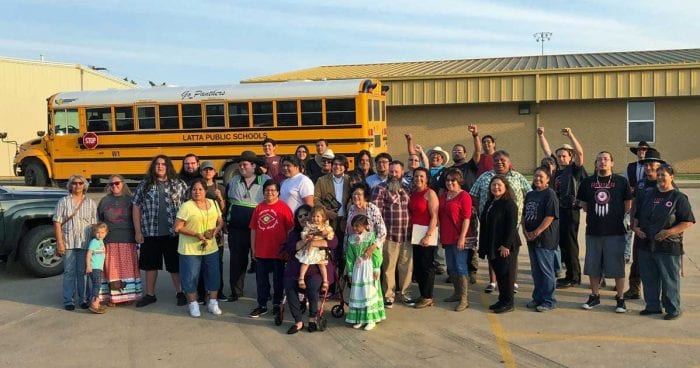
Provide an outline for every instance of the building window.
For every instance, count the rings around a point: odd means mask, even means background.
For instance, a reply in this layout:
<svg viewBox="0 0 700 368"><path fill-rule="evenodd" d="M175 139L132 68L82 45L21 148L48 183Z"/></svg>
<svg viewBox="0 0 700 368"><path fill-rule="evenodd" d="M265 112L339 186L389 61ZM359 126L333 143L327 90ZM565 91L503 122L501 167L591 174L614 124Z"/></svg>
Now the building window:
<svg viewBox="0 0 700 368"><path fill-rule="evenodd" d="M655 103L652 101L636 101L632 102L628 102L627 127L627 142L632 144L637 143L640 141L646 141L650 143L655 142Z"/></svg>

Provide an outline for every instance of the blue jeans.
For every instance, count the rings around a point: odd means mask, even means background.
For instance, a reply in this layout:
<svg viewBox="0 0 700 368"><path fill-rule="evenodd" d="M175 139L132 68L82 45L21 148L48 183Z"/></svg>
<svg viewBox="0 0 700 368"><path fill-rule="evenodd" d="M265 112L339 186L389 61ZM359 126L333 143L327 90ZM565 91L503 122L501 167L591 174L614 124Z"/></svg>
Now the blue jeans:
<svg viewBox="0 0 700 368"><path fill-rule="evenodd" d="M257 299L258 305L262 307L266 307L270 292L269 274L273 273L273 306L277 306L281 304L283 292L283 275L285 262L283 260L275 259L256 258L256 271Z"/></svg>
<svg viewBox="0 0 700 368"><path fill-rule="evenodd" d="M452 276L467 276L469 273L468 267L469 259L469 253L467 248L459 250L456 245L449 245L444 247L445 251L445 255L448 273Z"/></svg>
<svg viewBox="0 0 700 368"><path fill-rule="evenodd" d="M101 281L103 270L93 269L89 275L89 285L88 289L89 291L88 300L92 301L93 298L99 298L100 291L101 285Z"/></svg>
<svg viewBox="0 0 700 368"><path fill-rule="evenodd" d="M652 311L661 311L662 304L667 314L676 314L680 313L680 260L681 256L677 256L656 252L653 253L643 249L634 249L638 254L639 268L641 279L643 286L644 299L646 304L646 309Z"/></svg>
<svg viewBox="0 0 700 368"><path fill-rule="evenodd" d="M78 303L82 303L86 301L85 295L86 289L85 271L86 269L86 249L66 249L64 257L63 288L63 305L74 305L75 303L74 298L77 290Z"/></svg>
<svg viewBox="0 0 700 368"><path fill-rule="evenodd" d="M196 293L199 275L201 270L204 280L204 286L207 291L217 291L220 285L219 262L219 258L218 251L207 255L179 255L179 261L180 279L183 290L186 294Z"/></svg>
<svg viewBox="0 0 700 368"><path fill-rule="evenodd" d="M552 308L556 303L555 297L557 258L557 251L540 248L533 246L528 246L528 250L531 264L531 271L534 287L532 294L533 301L539 306L540 305Z"/></svg>

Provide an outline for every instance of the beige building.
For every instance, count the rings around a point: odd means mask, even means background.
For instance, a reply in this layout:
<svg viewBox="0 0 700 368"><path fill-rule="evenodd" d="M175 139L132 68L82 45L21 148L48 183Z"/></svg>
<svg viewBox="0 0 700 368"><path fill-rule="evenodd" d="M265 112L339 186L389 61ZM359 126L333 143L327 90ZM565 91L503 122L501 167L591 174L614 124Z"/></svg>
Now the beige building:
<svg viewBox="0 0 700 368"><path fill-rule="evenodd" d="M37 137L36 131L45 131L47 127L47 98L56 93L64 91L96 90L114 88L134 88L132 84L81 65L40 61L5 58L0 58L0 80L4 86L0 90L0 132L8 133L5 141L15 141L19 144ZM0 146L0 176L6 176L13 175L12 168L12 163L15 153L15 144L3 142Z"/></svg>
<svg viewBox="0 0 700 368"><path fill-rule="evenodd" d="M635 159L628 148L645 139L662 153L662 157L673 164L677 172L700 173L700 151L693 148L700 137L700 49L671 50L534 56L356 65L325 66L248 79L245 83L308 79L378 78L389 87L387 112L390 152L403 159L406 155L403 134L412 131L417 142L429 147L439 145L448 150L456 143L464 143L471 150L471 140L466 127L469 122L477 124L481 134L491 134L496 138L497 148L509 151L517 169L529 173L543 156L537 142L536 127L545 127L552 148L567 141L558 133L560 128L570 127L584 147L586 167L591 171L596 153L602 150L611 151L616 161L615 172L622 172L627 162Z"/></svg>

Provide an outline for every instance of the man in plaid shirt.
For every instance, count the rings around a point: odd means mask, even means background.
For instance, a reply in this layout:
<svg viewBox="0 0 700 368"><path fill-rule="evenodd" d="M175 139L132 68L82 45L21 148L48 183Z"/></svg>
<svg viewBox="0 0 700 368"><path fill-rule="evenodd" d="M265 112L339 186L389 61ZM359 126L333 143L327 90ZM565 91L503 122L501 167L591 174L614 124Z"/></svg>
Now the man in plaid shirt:
<svg viewBox="0 0 700 368"><path fill-rule="evenodd" d="M185 182L178 178L171 160L166 155L159 155L152 161L146 176L139 184L132 200L133 207L132 211L136 242L141 244L139 260L139 268L145 271L146 279L146 293L142 299L137 302L137 308L156 302L155 289L158 271L162 269L164 260L166 269L171 275L172 282L176 290L177 305L182 306L186 304L186 298L181 289L179 273L178 237L174 230L175 217L181 204L185 199L187 188Z"/></svg>
<svg viewBox="0 0 700 368"><path fill-rule="evenodd" d="M392 308L395 296L408 305L415 304L408 291L412 278L413 262L412 247L410 243L408 205L410 197L409 189L402 186L403 166L401 161L396 160L391 162L389 169L389 174L387 182L378 185L373 192L373 203L378 207L382 214L387 230L386 240L383 246L382 285L385 301L385 307ZM395 278L397 268L398 270L398 287ZM396 293L393 289L397 286Z"/></svg>

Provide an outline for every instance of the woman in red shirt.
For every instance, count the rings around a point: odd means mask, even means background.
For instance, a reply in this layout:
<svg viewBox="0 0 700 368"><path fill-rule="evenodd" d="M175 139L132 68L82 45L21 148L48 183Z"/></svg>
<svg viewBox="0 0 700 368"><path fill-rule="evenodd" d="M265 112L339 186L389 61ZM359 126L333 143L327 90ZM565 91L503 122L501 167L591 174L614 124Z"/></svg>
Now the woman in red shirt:
<svg viewBox="0 0 700 368"><path fill-rule="evenodd" d="M411 196L408 204L411 224L412 227L416 225L427 227L427 231L423 237L418 239L412 239L413 246L414 268L414 274L418 283L421 296L416 302L415 308L425 308L433 305L433 292L435 273L435 267L434 262L436 247L429 244L429 239L436 234L437 229L439 201L436 193L428 187L430 177L429 172L426 168L416 168L413 172L413 178L414 190Z"/></svg>
<svg viewBox="0 0 700 368"><path fill-rule="evenodd" d="M273 272L273 314L278 314L280 310L279 306L282 300L284 263L283 256L283 246L287 239L288 234L294 226L293 215L290 209L285 202L279 200L280 185L275 181L269 178L263 185L264 200L255 209L251 218L249 226L251 230L251 250L256 259L256 277L258 306L250 313L251 317L255 318L268 313L267 302L270 292L269 273Z"/></svg>
<svg viewBox="0 0 700 368"><path fill-rule="evenodd" d="M447 267L455 293L444 301L449 302L459 301L459 304L455 307L455 311L462 311L470 306L467 298L468 270L469 254L466 246L472 208L472 200L469 194L461 188L463 174L459 169L450 168L445 175L445 184L447 191L441 194L439 200L439 207L440 239L445 251Z"/></svg>

